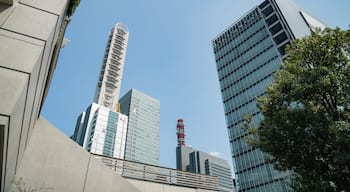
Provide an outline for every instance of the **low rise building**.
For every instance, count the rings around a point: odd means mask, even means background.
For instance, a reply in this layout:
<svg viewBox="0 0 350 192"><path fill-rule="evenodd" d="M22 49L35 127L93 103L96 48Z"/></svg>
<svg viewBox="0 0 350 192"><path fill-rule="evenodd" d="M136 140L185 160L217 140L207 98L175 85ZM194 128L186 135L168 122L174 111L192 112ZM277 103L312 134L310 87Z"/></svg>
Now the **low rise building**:
<svg viewBox="0 0 350 192"><path fill-rule="evenodd" d="M176 149L176 162L178 170L186 171L199 174L203 174L218 177L218 187L221 192L233 192L233 186L231 169L227 161L216 156L191 148L193 147L186 146L185 141L184 123L182 119L177 120L177 129L178 145Z"/></svg>

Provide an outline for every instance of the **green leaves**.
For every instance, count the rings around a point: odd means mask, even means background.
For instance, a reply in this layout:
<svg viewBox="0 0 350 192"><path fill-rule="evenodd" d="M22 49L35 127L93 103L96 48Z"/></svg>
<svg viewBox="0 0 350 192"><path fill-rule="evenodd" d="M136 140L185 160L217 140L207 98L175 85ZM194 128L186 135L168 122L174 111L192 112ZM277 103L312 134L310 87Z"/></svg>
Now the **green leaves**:
<svg viewBox="0 0 350 192"><path fill-rule="evenodd" d="M69 17L73 15L76 9L79 5L80 4L80 0L70 0L69 6L67 12L67 14Z"/></svg>
<svg viewBox="0 0 350 192"><path fill-rule="evenodd" d="M258 98L258 106L265 118L257 129L252 129L256 135L249 139L255 146L270 154L278 169L285 170L290 170L295 173L292 187L297 191L350 191L350 92L350 30L344 31L338 29L326 29L322 31L313 32L308 38L296 40L286 49L289 56L275 76L275 82L267 87L267 96Z"/></svg>

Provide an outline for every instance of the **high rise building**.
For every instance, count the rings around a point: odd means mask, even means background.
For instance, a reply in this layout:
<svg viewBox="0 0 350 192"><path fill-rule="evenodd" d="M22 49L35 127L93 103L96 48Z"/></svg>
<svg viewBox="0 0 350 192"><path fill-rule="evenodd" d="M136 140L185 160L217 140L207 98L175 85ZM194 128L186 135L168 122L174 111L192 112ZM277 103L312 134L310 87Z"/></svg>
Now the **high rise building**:
<svg viewBox="0 0 350 192"><path fill-rule="evenodd" d="M74 140L85 149L92 153L119 158L124 158L128 118L127 116L117 112L119 95L126 51L128 40L128 31L125 25L121 23L117 23L114 28L110 32L100 72L95 94L94 102L78 117L75 130L72 139Z"/></svg>
<svg viewBox="0 0 350 192"><path fill-rule="evenodd" d="M113 29L111 29L106 47L106 48L96 88L94 102L100 105L108 108L114 111L117 107L122 77L126 52L128 41L128 30L125 25L121 23L117 23Z"/></svg>
<svg viewBox="0 0 350 192"><path fill-rule="evenodd" d="M160 102L156 99L145 94L135 89L132 89L128 92L119 100L121 112L129 117L125 151L125 159L154 165L159 165L159 143L160 121Z"/></svg>
<svg viewBox="0 0 350 192"><path fill-rule="evenodd" d="M85 149L91 153L103 155L111 157L120 158L124 159L125 146L127 130L128 117L120 113L113 111L108 108L102 106L95 103L92 103L78 118L74 134L72 139L74 140Z"/></svg>
<svg viewBox="0 0 350 192"><path fill-rule="evenodd" d="M177 169L179 170L191 172L199 174L204 174L217 177L218 179L219 188L221 192L233 192L233 183L232 178L231 169L227 161L217 157L194 149L185 145L184 123L182 119L178 119L176 128L177 130L178 145L176 149L176 161Z"/></svg>
<svg viewBox="0 0 350 192"><path fill-rule="evenodd" d="M204 152L196 150L189 154L190 165L189 163L188 167L190 172L201 174L204 174L217 177L218 179L219 188L220 192L233 192L233 183L232 178L231 169L227 161L215 156L208 154Z"/></svg>
<svg viewBox="0 0 350 192"><path fill-rule="evenodd" d="M240 191L290 191L287 184L289 173L276 171L271 164L266 161L266 155L257 149L253 148L247 144L245 138L251 132L242 130L241 122L244 122L244 115L248 114L252 116L252 120L258 124L263 117L259 111L256 104L256 97L265 95L265 87L273 81L273 74L279 69L282 62L286 55L284 49L293 39L305 37L316 27L324 28L324 25L302 10L290 0L265 0L259 5L251 10L240 19L214 38L212 42L220 85L230 144L234 164L235 172L238 177Z"/></svg>

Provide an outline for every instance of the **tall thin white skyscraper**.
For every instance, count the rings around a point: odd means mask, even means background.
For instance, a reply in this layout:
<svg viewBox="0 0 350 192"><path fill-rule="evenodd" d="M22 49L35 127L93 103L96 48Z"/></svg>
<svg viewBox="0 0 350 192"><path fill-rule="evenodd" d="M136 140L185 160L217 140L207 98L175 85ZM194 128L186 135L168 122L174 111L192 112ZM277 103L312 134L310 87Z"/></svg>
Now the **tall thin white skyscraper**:
<svg viewBox="0 0 350 192"><path fill-rule="evenodd" d="M110 109L115 110L117 106L119 98L119 94L121 83L125 59L129 33L125 25L121 23L117 23L110 33L107 44L97 84L95 93L94 102L100 105Z"/></svg>
<svg viewBox="0 0 350 192"><path fill-rule="evenodd" d="M129 33L125 25L121 23L117 23L114 28L110 32L97 84L94 101L78 118L75 130L72 139L88 151L96 154L119 158L124 158L124 154L126 139L128 117L118 112L117 108L124 64Z"/></svg>

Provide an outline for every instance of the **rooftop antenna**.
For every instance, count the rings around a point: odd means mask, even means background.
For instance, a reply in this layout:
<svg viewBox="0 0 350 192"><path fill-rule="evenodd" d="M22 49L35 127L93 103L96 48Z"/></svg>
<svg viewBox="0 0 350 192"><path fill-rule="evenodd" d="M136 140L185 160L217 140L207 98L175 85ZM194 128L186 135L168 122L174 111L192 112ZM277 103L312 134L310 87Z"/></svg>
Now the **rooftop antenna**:
<svg viewBox="0 0 350 192"><path fill-rule="evenodd" d="M185 140L184 125L183 119L178 119L177 122L177 127L176 125L177 132L178 146L185 146Z"/></svg>

